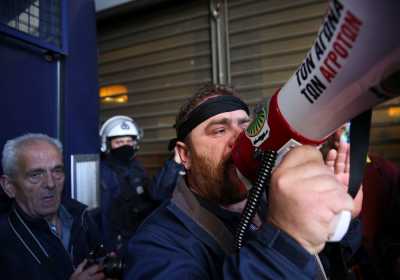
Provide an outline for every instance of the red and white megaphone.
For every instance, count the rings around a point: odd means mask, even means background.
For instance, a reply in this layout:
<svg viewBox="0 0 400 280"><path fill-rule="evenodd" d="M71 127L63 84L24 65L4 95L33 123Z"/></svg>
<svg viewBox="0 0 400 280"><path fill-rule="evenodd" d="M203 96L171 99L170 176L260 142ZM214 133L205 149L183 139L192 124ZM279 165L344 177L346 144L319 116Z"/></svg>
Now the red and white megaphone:
<svg viewBox="0 0 400 280"><path fill-rule="evenodd" d="M260 162L254 159L254 152L256 148L263 150L274 150L278 152L278 159L293 146L304 144L320 145L334 131L344 123L363 112L384 101L400 94L400 39L397 34L400 23L400 1L396 0L377 1L373 0L351 0L343 1L333 0L313 45L303 62L291 78L271 99L268 105L264 106L245 132L239 136L233 151L233 160L240 173L251 180L255 179ZM341 240L347 231L351 216L347 210L339 214L337 225L330 238L331 242Z"/></svg>

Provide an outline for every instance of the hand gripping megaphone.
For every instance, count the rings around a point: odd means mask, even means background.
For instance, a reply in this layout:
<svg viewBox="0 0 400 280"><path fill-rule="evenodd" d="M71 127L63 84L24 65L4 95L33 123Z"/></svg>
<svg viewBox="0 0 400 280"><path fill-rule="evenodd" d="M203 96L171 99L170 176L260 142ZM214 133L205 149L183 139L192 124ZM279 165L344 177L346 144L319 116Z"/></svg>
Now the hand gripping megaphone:
<svg viewBox="0 0 400 280"><path fill-rule="evenodd" d="M396 0L377 1L373 0L350 0L344 1L334 0L330 2L329 8L314 44L297 70L283 87L274 94L269 103L261 109L246 131L239 136L235 145L232 156L234 163L242 175L254 182L260 163L254 156L256 151L275 150L278 155L278 159L294 146L304 144L320 145L334 131L347 121L378 104L400 94L400 40L398 36L400 1ZM334 241L340 240L347 231L351 216L347 211L339 214L338 225L329 240Z"/></svg>

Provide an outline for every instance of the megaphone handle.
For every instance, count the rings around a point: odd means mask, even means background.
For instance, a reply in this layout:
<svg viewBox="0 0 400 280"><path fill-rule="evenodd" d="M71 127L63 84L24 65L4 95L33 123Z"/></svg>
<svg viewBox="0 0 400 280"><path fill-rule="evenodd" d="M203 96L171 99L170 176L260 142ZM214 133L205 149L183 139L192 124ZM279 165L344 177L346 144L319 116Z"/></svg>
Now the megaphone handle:
<svg viewBox="0 0 400 280"><path fill-rule="evenodd" d="M348 230L351 219L351 212L347 210L343 210L335 216L331 223L332 232L331 232L329 237L328 242L338 242L343 238L347 231Z"/></svg>

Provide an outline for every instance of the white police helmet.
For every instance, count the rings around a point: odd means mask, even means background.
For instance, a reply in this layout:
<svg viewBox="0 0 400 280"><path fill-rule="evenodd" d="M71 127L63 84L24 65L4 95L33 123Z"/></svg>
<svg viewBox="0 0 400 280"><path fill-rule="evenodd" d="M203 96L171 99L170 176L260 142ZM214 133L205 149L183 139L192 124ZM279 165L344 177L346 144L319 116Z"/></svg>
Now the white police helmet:
<svg viewBox="0 0 400 280"><path fill-rule="evenodd" d="M118 115L111 118L106 121L102 126L99 133L101 138L101 151L106 153L107 149L107 139L111 137L122 136L133 136L139 142L143 137L143 131L136 123L131 117Z"/></svg>

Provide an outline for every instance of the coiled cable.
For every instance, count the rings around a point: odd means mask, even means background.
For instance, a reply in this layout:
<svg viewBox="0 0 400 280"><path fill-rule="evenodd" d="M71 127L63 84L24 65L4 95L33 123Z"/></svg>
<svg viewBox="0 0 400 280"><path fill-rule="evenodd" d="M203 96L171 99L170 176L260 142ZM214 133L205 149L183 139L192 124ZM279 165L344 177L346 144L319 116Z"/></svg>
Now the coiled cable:
<svg viewBox="0 0 400 280"><path fill-rule="evenodd" d="M255 215L263 192L265 190L267 194L273 167L274 167L277 154L276 151L265 151L263 152L258 152L261 160L261 164L258 171L255 185L251 189L249 192L248 199L245 207L242 213L239 225L236 231L235 238L235 246L238 251L243 245L244 238L251 221Z"/></svg>

